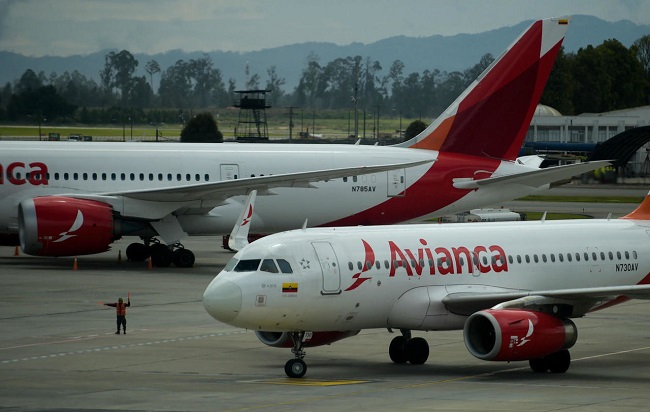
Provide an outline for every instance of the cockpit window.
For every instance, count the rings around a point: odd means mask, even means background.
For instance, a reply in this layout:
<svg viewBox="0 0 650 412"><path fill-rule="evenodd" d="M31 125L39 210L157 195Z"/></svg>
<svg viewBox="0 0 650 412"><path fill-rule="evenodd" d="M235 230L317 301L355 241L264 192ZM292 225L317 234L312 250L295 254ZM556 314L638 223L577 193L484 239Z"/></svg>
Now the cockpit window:
<svg viewBox="0 0 650 412"><path fill-rule="evenodd" d="M260 271L261 271L272 273L278 273L278 269L275 263L272 259L264 259L260 267Z"/></svg>
<svg viewBox="0 0 650 412"><path fill-rule="evenodd" d="M260 265L261 259L243 259L245 260L240 260L234 268L235 273L236 272L241 272L256 271Z"/></svg>
<svg viewBox="0 0 650 412"><path fill-rule="evenodd" d="M277 263L282 273L289 274L293 273L293 271L289 262L284 259L277 259Z"/></svg>
<svg viewBox="0 0 650 412"><path fill-rule="evenodd" d="M229 261L226 265L223 270L227 272L232 271L239 261L238 259L233 257Z"/></svg>

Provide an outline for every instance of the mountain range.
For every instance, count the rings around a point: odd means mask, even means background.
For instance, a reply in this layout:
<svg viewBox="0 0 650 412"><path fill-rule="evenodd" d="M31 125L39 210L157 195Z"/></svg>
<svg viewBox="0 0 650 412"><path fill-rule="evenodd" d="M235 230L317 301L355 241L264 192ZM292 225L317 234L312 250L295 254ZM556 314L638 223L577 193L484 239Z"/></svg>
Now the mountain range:
<svg viewBox="0 0 650 412"><path fill-rule="evenodd" d="M165 70L179 60L195 59L207 54L212 60L215 67L221 70L225 82L231 78L235 80L238 88L244 88L246 64L250 69L250 75L258 73L262 88L267 78L266 69L275 65L277 75L286 79L284 90L290 92L295 88L310 55L317 56L322 67L334 59L360 55L364 60L368 57L373 61L379 61L383 68L381 75L386 75L393 62L399 59L404 63L404 74L437 69L441 71L462 71L476 64L484 54L489 53L496 57L533 21L525 21L518 24L476 34L460 34L452 36L435 35L424 37L394 36L370 44L354 43L342 46L324 42L307 42L243 53L218 51L190 52L175 50L153 55L132 53L139 62L136 75L147 75L143 66L153 58ZM104 67L105 55L113 50L102 50L92 54L63 57L52 56L32 57L10 52L0 52L0 86L18 79L29 68L37 73L42 71L48 76L53 72L58 75L76 70L99 83L99 72ZM574 52L589 45L598 46L606 39L616 39L628 48L641 37L650 33L650 25L638 25L627 20L608 22L592 16L580 15L573 17L564 44L565 52ZM159 80L159 74L154 76L155 89Z"/></svg>

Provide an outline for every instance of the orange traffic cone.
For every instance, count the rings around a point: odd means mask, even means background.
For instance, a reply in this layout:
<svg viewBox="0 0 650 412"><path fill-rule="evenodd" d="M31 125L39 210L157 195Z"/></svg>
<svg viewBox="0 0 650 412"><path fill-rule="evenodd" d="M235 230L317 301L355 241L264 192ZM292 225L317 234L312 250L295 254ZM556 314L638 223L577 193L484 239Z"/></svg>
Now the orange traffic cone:
<svg viewBox="0 0 650 412"><path fill-rule="evenodd" d="M151 270L152 270L153 266L152 264L152 260L150 256L148 259L148 269Z"/></svg>
<svg viewBox="0 0 650 412"><path fill-rule="evenodd" d="M78 270L78 266L77 257L74 258L73 269L74 271Z"/></svg>
<svg viewBox="0 0 650 412"><path fill-rule="evenodd" d="M15 249L14 256L19 256L19 246L16 246Z"/></svg>

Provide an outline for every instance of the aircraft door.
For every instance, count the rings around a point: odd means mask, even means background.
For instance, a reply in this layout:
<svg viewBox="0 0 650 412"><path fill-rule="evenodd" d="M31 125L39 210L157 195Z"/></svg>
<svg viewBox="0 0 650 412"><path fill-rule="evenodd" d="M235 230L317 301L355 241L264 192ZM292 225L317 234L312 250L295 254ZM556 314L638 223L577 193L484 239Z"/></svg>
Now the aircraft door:
<svg viewBox="0 0 650 412"><path fill-rule="evenodd" d="M312 245L317 255L322 273L322 289L321 294L325 295L342 293L340 287L341 283L339 266L337 258L332 246L329 242L312 242Z"/></svg>
<svg viewBox="0 0 650 412"><path fill-rule="evenodd" d="M405 169L401 169L391 170L387 172L388 183L387 181L388 190L387 197L402 197L405 195L406 185L405 173Z"/></svg>
<svg viewBox="0 0 650 412"><path fill-rule="evenodd" d="M239 177L239 168L237 164L221 164L220 166L221 176L221 180L231 180L238 179Z"/></svg>

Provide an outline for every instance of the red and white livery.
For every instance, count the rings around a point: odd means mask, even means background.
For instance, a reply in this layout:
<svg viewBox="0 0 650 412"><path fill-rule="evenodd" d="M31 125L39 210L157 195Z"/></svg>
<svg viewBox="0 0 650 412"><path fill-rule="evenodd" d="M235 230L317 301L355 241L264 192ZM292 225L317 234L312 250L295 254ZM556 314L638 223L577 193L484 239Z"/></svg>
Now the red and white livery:
<svg viewBox="0 0 650 412"><path fill-rule="evenodd" d="M113 241L123 236L139 236L145 243L132 243L126 251L129 260L142 260L151 255L154 265L192 266L194 259L192 252L182 247L181 240L190 235L229 234L242 210L246 195L255 190L259 192L250 233L265 234L299 227L307 217L311 226L390 224L458 212L520 197L547 187L550 183L603 166L599 162L544 169L517 156L568 26L566 18L537 21L500 56L431 126L418 136L396 147L349 145L137 143L62 142L0 142L0 245L20 245L25 253L42 256L80 255L107 251Z"/></svg>
<svg viewBox="0 0 650 412"><path fill-rule="evenodd" d="M221 322L255 331L259 339L268 346L291 347L295 357L287 362L285 370L289 377L302 377L306 371L303 347L326 344L355 335L362 329L381 328L402 331L389 346L389 357L397 363L423 364L429 356L429 346L422 337L412 337L411 331L462 330L467 350L478 359L497 361L528 361L535 372L565 372L570 366L569 350L577 341L577 329L573 319L632 298L650 299L650 194L635 211L620 219L476 223L442 225L432 224L302 229L277 234L255 241L238 252L205 290L203 300L207 312Z"/></svg>

